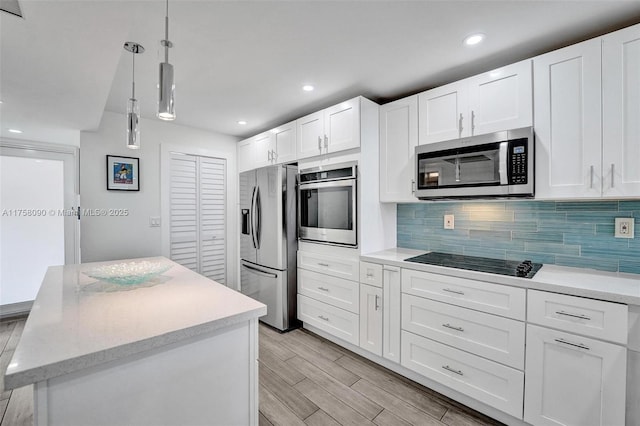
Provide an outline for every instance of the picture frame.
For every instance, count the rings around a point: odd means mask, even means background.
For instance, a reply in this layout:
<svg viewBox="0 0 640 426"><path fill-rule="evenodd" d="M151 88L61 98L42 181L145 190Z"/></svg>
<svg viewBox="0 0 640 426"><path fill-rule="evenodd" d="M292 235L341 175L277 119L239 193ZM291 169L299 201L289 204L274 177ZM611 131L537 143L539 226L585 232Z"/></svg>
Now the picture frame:
<svg viewBox="0 0 640 426"><path fill-rule="evenodd" d="M126 157L107 155L106 158L107 184L107 190L134 191L140 191L139 166L139 158L131 157Z"/></svg>

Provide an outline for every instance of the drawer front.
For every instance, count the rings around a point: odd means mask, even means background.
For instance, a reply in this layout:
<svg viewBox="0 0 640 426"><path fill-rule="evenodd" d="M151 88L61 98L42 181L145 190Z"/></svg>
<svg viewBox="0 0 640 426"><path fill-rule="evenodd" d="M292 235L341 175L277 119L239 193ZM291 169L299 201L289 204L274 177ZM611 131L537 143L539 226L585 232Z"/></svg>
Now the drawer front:
<svg viewBox="0 0 640 426"><path fill-rule="evenodd" d="M314 326L324 331L355 345L359 345L359 315L335 307L299 294L297 299L298 303L298 311L297 315L298 319L306 323Z"/></svg>
<svg viewBox="0 0 640 426"><path fill-rule="evenodd" d="M354 281L359 281L359 262L358 258L341 258L320 254L302 251L298 251L298 267L300 268Z"/></svg>
<svg viewBox="0 0 640 426"><path fill-rule="evenodd" d="M383 266L379 264L364 262L360 261L360 283L366 284L378 287L382 287L383 277Z"/></svg>
<svg viewBox="0 0 640 426"><path fill-rule="evenodd" d="M402 269L402 292L464 307L524 321L525 317L526 297L526 290L519 288L460 278L406 269Z"/></svg>
<svg viewBox="0 0 640 426"><path fill-rule="evenodd" d="M528 290L528 322L618 343L626 344L628 336L628 305L621 304L533 290Z"/></svg>
<svg viewBox="0 0 640 426"><path fill-rule="evenodd" d="M525 334L525 326L523 322L475 311L409 295L403 293L402 300L402 328L414 333L507 365L523 370L524 366Z"/></svg>
<svg viewBox="0 0 640 426"><path fill-rule="evenodd" d="M359 312L359 283L323 274L302 269L298 269L298 293L302 294L309 297L349 311L358 314Z"/></svg>
<svg viewBox="0 0 640 426"><path fill-rule="evenodd" d="M523 414L524 372L519 371L433 341L402 330L401 343L401 365L420 374L520 419Z"/></svg>

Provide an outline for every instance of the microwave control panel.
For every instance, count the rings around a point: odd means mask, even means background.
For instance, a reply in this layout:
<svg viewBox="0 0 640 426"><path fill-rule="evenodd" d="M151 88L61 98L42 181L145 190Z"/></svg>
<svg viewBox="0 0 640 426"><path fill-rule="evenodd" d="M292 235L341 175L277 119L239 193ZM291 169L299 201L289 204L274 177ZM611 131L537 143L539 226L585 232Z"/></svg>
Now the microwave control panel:
<svg viewBox="0 0 640 426"><path fill-rule="evenodd" d="M528 180L528 156L526 139L516 140L510 141L509 146L508 174L509 178L509 184L527 184Z"/></svg>

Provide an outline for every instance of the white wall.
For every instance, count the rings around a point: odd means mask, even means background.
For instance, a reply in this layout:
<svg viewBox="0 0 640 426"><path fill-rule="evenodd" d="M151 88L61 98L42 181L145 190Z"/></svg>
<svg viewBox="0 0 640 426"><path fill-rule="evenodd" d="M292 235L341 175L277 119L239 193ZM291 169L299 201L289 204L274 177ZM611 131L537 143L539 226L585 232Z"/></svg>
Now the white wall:
<svg viewBox="0 0 640 426"><path fill-rule="evenodd" d="M227 276L228 286L235 288L237 267L236 244L237 237L236 186L236 145L237 139L233 137L156 120L141 119L141 149L129 150L125 144L125 116L116 113L105 112L98 130L94 132L81 132L80 143L80 182L81 205L83 209L129 209L127 217L83 216L81 222L81 262L87 262L162 255L161 227L149 227L149 216L160 216L163 226L167 218L161 216L161 169L160 160L161 144L177 147L184 147L186 151L203 150L219 158L227 158L227 257L228 261ZM106 155L140 158L140 192L112 191L106 190Z"/></svg>

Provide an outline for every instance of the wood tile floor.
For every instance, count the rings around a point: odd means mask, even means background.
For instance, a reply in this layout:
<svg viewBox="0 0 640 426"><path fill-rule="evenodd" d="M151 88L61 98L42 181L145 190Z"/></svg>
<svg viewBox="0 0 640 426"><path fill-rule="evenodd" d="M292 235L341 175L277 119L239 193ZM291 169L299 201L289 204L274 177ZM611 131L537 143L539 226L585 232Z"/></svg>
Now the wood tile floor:
<svg viewBox="0 0 640 426"><path fill-rule="evenodd" d="M334 425L377 425L382 426L425 425L472 426L501 424L431 390L383 368L312 333L302 329L283 334L261 324L260 329L260 426ZM3 375L23 330L25 319L0 322L0 410L1 426L31 426L33 421L33 408L32 387L28 386L11 391L4 391Z"/></svg>

